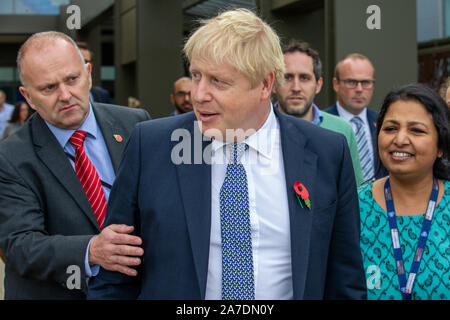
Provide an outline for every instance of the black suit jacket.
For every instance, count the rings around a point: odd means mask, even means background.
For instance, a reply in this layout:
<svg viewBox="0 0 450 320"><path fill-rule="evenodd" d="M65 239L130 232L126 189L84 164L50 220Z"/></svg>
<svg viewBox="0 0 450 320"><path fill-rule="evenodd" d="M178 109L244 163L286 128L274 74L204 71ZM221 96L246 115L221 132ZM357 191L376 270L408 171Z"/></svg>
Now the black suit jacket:
<svg viewBox="0 0 450 320"><path fill-rule="evenodd" d="M87 285L84 264L87 245L92 236L100 231L91 207L79 181L66 155L56 139L39 114L35 113L19 131L0 144L0 247L6 256L5 279L5 299L85 299ZM146 111L116 106L92 103L93 110L102 133L115 171L118 167L127 140L136 123L150 118ZM70 290L66 287L68 278L75 273L68 266L77 266L80 272L81 290L74 289ZM113 137L114 133L121 135L124 140L120 143Z"/></svg>
<svg viewBox="0 0 450 320"><path fill-rule="evenodd" d="M372 136L371 141L373 147L374 153L375 178L378 179L388 175L387 169L383 165L380 160L377 150L377 145L376 140L377 142L376 129L376 124L378 116L378 112L367 108L367 117L369 124L370 131ZM324 111L334 115L339 116L337 108L337 104L336 103L331 106L324 110Z"/></svg>

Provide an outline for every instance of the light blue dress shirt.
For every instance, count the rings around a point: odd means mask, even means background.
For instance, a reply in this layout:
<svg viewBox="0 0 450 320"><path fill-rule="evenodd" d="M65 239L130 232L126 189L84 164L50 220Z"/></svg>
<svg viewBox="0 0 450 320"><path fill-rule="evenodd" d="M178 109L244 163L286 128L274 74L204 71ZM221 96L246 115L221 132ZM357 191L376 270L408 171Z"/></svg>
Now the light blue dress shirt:
<svg viewBox="0 0 450 320"><path fill-rule="evenodd" d="M85 152L97 171L101 181L105 196L107 202L109 198L110 189L107 185L112 186L115 179L115 173L105 141L101 131L98 125L91 105L90 104L89 114L84 122L78 130L88 132L84 144ZM75 171L75 165L74 161L75 153L75 147L70 143L69 139L76 130L70 130L58 128L46 122L46 123L50 130L54 135L68 157L72 166ZM86 248L85 263L85 269L88 277L98 274L99 266L97 265L90 267L88 261L88 256L91 240Z"/></svg>
<svg viewBox="0 0 450 320"><path fill-rule="evenodd" d="M312 105L314 117L312 122L316 125L319 125L323 120L323 116L319 108L314 104Z"/></svg>
<svg viewBox="0 0 450 320"><path fill-rule="evenodd" d="M314 104L312 105L313 111L313 113L314 117L312 123L316 125L319 125L323 120L323 116L319 108ZM273 104L273 106L278 109L279 103L278 101Z"/></svg>

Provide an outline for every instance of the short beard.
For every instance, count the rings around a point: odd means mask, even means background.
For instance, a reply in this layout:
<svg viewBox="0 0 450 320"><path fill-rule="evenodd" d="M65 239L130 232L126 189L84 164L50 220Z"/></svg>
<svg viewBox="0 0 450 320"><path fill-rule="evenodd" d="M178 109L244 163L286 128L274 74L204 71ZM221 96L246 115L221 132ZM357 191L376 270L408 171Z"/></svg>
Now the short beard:
<svg viewBox="0 0 450 320"><path fill-rule="evenodd" d="M175 107L179 113L180 114L181 114L188 112L193 110L184 110L184 108L183 108L175 102Z"/></svg>
<svg viewBox="0 0 450 320"><path fill-rule="evenodd" d="M285 113L293 116L302 118L308 113L311 108L313 103L312 102L302 108L299 109L291 107L280 100L279 103L279 104L281 108L284 112Z"/></svg>

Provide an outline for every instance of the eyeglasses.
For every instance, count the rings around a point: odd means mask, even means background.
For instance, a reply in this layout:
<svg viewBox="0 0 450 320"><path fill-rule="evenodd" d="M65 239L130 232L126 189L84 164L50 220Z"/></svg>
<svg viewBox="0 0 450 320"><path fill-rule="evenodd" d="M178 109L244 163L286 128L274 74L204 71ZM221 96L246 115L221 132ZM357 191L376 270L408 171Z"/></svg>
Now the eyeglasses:
<svg viewBox="0 0 450 320"><path fill-rule="evenodd" d="M190 97L191 92L189 90L188 92L182 91L177 91L175 94L176 97L179 98L185 98L186 96Z"/></svg>
<svg viewBox="0 0 450 320"><path fill-rule="evenodd" d="M346 88L347 87L349 89L353 89L357 87L360 82L362 88L365 89L369 89L373 88L375 81L376 80L364 80L348 79L344 79L342 80L338 80L343 82Z"/></svg>

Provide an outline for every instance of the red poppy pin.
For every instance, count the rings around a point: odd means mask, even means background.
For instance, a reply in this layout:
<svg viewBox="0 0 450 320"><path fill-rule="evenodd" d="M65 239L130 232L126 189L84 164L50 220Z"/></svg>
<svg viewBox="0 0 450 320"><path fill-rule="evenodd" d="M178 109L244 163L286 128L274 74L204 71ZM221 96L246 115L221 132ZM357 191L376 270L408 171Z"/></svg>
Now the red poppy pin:
<svg viewBox="0 0 450 320"><path fill-rule="evenodd" d="M115 134L113 135L116 141L120 143L121 141L122 143L123 139L121 135Z"/></svg>
<svg viewBox="0 0 450 320"><path fill-rule="evenodd" d="M298 181L296 181L293 186L294 189L296 193L297 198L299 202L303 209L303 203L310 211L311 209L311 204L309 198L309 193L305 186L300 182Z"/></svg>

